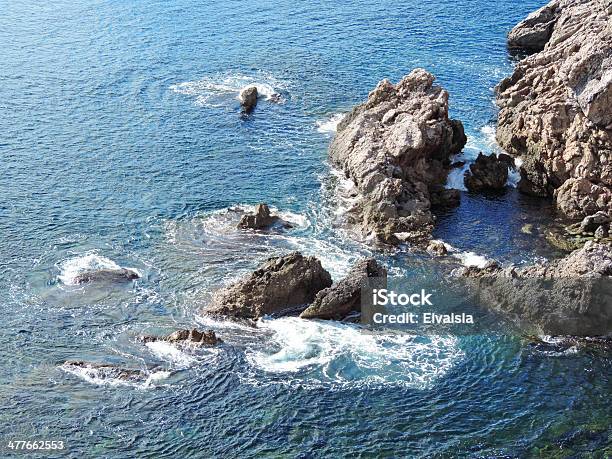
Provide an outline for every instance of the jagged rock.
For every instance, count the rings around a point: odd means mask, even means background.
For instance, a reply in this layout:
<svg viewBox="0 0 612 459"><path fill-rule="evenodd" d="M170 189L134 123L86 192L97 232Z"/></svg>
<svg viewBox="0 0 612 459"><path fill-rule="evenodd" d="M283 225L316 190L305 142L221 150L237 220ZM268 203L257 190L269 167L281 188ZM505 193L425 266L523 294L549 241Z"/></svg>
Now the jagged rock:
<svg viewBox="0 0 612 459"><path fill-rule="evenodd" d="M510 48L516 48L534 51L538 51L542 50L550 38L555 24L559 16L560 10L559 5L560 1L554 1L532 13L524 20L512 29L508 36L508 44Z"/></svg>
<svg viewBox="0 0 612 459"><path fill-rule="evenodd" d="M248 214L243 216L237 226L240 229L250 229L261 230L268 229L274 225L280 223L286 228L290 228L291 226L288 222L284 222L280 217L271 214L268 205L263 203L257 205L255 214Z"/></svg>
<svg viewBox="0 0 612 459"><path fill-rule="evenodd" d="M386 284L387 273L386 269L378 264L375 259L366 259L356 264L351 270L346 277L330 287L320 291L311 305L301 313L300 317L306 319L342 320L352 313L361 311L361 297L362 287L368 286L368 282L374 278L379 288L385 288Z"/></svg>
<svg viewBox="0 0 612 459"><path fill-rule="evenodd" d="M462 276L470 278L476 278L475 287L483 304L508 314L523 324L527 324L539 333L553 335L597 336L612 334L612 245L589 241L580 249L559 260L525 267L490 267L486 269L473 268L462 270Z"/></svg>
<svg viewBox="0 0 612 459"><path fill-rule="evenodd" d="M428 245L426 250L429 254L437 256L443 256L448 254L448 251L444 242L437 240L432 240Z"/></svg>
<svg viewBox="0 0 612 459"><path fill-rule="evenodd" d="M140 278L140 275L134 270L126 268L122 268L118 269L99 269L90 271L86 271L78 274L74 277L74 284L80 284L94 282L126 282Z"/></svg>
<svg viewBox="0 0 612 459"><path fill-rule="evenodd" d="M604 0L554 0L514 28L508 39L510 45L542 50L518 63L512 75L501 82L497 89L497 102L500 108L498 119L497 141L511 155L522 157L520 191L531 195L553 197L559 210L570 219L578 220L599 210L610 212L612 204L612 30L610 24L610 5Z"/></svg>
<svg viewBox="0 0 612 459"><path fill-rule="evenodd" d="M331 275L321 266L320 261L314 257L304 257L300 252L294 252L284 256L270 258L251 274L240 280L220 290L214 295L210 306L203 311L207 314L249 319L256 319L268 314L278 313L282 311L311 303L319 291L332 285Z"/></svg>
<svg viewBox="0 0 612 459"><path fill-rule="evenodd" d="M182 330L178 330L165 337L147 336L141 337L141 341L146 342L144 343L150 342L163 341L171 343L186 343L195 344L214 345L222 342L221 338L218 338L213 330L204 331L202 332L196 329L184 329Z"/></svg>
<svg viewBox="0 0 612 459"><path fill-rule="evenodd" d="M257 103L258 94L258 90L255 86L251 86L241 90L239 97L241 105L242 105L243 109L246 113L250 113L255 107Z"/></svg>
<svg viewBox="0 0 612 459"><path fill-rule="evenodd" d="M609 225L601 225L595 230L594 234L595 238L600 239L607 238L609 235Z"/></svg>
<svg viewBox="0 0 612 459"><path fill-rule="evenodd" d="M435 207L456 207L460 205L460 194L459 190L453 189L447 189L442 186L430 186L430 200L432 208Z"/></svg>
<svg viewBox="0 0 612 459"><path fill-rule="evenodd" d="M610 217L604 212L600 211L586 217L581 221L580 228L581 232L593 233L600 227L605 224L610 222Z"/></svg>
<svg viewBox="0 0 612 459"><path fill-rule="evenodd" d="M440 87L433 84L435 77L422 69L416 69L395 85L384 79L369 95L367 101L356 107L339 124L329 152L332 163L340 168L354 183L358 192L358 201L351 218L364 235L374 234L383 242L398 243L397 233L401 233L402 240L419 241L428 239L433 228L434 218L430 210L432 203L429 189L445 184L451 156L460 152L467 141L462 124L448 117L448 93Z"/></svg>
<svg viewBox="0 0 612 459"><path fill-rule="evenodd" d="M474 163L470 165L470 170L465 172L464 180L464 184L469 191L498 190L505 188L508 177L508 165L505 160L501 160L494 154L487 156L480 153Z"/></svg>

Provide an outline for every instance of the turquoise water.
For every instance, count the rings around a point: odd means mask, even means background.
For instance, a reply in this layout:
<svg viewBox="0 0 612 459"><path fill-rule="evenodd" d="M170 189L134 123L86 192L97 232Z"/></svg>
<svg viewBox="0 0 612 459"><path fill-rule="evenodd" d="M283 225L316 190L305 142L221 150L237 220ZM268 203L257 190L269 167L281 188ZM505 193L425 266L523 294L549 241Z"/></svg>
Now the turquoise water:
<svg viewBox="0 0 612 459"><path fill-rule="evenodd" d="M364 98L382 77L396 81L416 66L431 70L451 95L451 114L464 122L469 138L465 159L495 148L493 86L512 71L504 40L507 30L541 3L462 1L428 4L421 2L248 2L4 2L0 23L0 301L0 439L66 440L68 457L528 457L538 452L579 454L610 449L611 361L606 351L533 347L518 336L419 337L367 331L354 326L283 319L263 321L257 329L209 320L198 314L216 288L254 268L268 256L296 249L319 257L336 279L357 259L373 253L371 246L351 241L342 230L342 208L333 189L344 184L325 162L334 120ZM551 211L546 203L522 197L510 186L503 195L480 197L463 193L461 208L440 215L436 236L450 242L464 258L488 257L521 264L556 255L540 237L521 233L522 225L547 223ZM142 345L135 338L142 333L164 333L191 326L214 328L226 343L219 348L183 353L171 347ZM275 235L249 235L233 230L241 209L265 200L296 225L291 232ZM71 286L72 275L87 266L115 264L138 269L144 277L131 285ZM130 382L66 370L61 363L74 358L143 370L143 378ZM432 261L406 249L375 254L398 276L427 273ZM252 116L241 117L236 97L240 88L254 82L265 95L280 92L280 104L262 99Z"/></svg>

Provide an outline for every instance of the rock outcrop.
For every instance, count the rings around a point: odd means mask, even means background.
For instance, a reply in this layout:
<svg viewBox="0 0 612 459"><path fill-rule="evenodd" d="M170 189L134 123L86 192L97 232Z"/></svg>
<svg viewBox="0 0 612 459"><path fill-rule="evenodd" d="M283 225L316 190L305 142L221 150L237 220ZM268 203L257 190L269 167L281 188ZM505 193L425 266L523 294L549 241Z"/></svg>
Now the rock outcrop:
<svg viewBox="0 0 612 459"><path fill-rule="evenodd" d="M351 270L346 277L333 285L320 291L311 305L301 313L300 317L306 319L342 320L353 313L359 313L361 310L361 299L362 287L366 287L372 279L378 284L386 284L387 273L386 269L378 264L375 259L365 259L355 265ZM385 286L379 285L380 289Z"/></svg>
<svg viewBox="0 0 612 459"><path fill-rule="evenodd" d="M244 112L249 113L254 109L257 103L258 95L258 89L254 86L250 86L241 90L239 97L240 103L243 108Z"/></svg>
<svg viewBox="0 0 612 459"><path fill-rule="evenodd" d="M60 367L64 370L73 373L84 374L90 377L94 377L101 381L119 380L131 383L143 383L150 375L148 371L137 369L119 367L111 364L73 360L70 360L63 363Z"/></svg>
<svg viewBox="0 0 612 459"><path fill-rule="evenodd" d="M476 279L475 287L482 303L489 307L497 309L514 317L520 322L535 328L535 332L552 335L566 335L589 336L612 334L612 245L587 241L584 247L559 260L520 268L514 267L502 268L497 265L482 269L473 267L463 269L462 276Z"/></svg>
<svg viewBox="0 0 612 459"><path fill-rule="evenodd" d="M141 341L145 343L151 342L164 341L169 343L178 344L214 345L221 343L222 339L218 338L213 330L203 331L203 332L196 329L181 329L183 330L178 330L165 337L147 336L141 337Z"/></svg>
<svg viewBox="0 0 612 459"><path fill-rule="evenodd" d="M100 269L81 272L75 276L73 282L76 284L80 284L96 282L106 283L119 282L126 282L140 278L140 275L134 270L126 268L119 268L117 269Z"/></svg>
<svg viewBox="0 0 612 459"><path fill-rule="evenodd" d="M357 186L359 202L355 207L353 220L363 235L375 234L383 242L396 243L400 240L421 241L429 238L435 221L431 211L432 202L442 204L451 199L456 203L458 193L450 193L443 188L448 172L451 156L461 151L467 140L461 122L448 118L448 93L440 87L433 84L435 77L423 69L416 69L395 85L384 79L369 95L367 101L356 107L339 124L329 152L332 163L340 168Z"/></svg>
<svg viewBox="0 0 612 459"><path fill-rule="evenodd" d="M256 319L268 314L280 313L289 309L310 304L318 292L332 285L331 275L321 265L320 261L314 257L306 257L297 251L284 256L270 258L250 275L220 290L214 295L210 306L203 311L205 314L247 319Z"/></svg>
<svg viewBox="0 0 612 459"><path fill-rule="evenodd" d="M508 38L509 46L541 51L519 62L512 75L501 82L497 89L497 102L500 108L498 119L497 138L499 144L511 154L522 157L520 191L533 195L554 197L558 209L570 219L581 219L600 210L608 212L612 209L612 7L608 0L554 0L514 28Z"/></svg>
<svg viewBox="0 0 612 459"><path fill-rule="evenodd" d="M486 190L500 190L505 188L508 178L508 163L504 160L497 157L494 153L488 156L480 153L474 163L470 165L470 170L465 172L464 183L468 190L476 192Z"/></svg>
<svg viewBox="0 0 612 459"><path fill-rule="evenodd" d="M246 229L263 230L270 229L273 225L279 224L285 228L292 227L289 223L284 221L279 217L271 214L270 210L267 204L263 203L257 204L257 206L254 214L247 214L243 216L237 226L240 229Z"/></svg>

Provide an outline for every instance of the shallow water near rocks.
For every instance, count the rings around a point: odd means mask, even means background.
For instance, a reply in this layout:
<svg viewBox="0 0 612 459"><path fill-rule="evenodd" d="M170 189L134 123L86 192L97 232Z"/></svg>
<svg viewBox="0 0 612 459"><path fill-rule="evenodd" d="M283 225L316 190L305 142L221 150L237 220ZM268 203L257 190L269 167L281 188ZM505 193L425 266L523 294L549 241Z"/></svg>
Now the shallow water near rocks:
<svg viewBox="0 0 612 459"><path fill-rule="evenodd" d="M264 319L255 327L211 320L199 314L215 289L249 272L267 257L295 249L318 257L336 280L359 258L374 254L397 276L424 276L436 269L429 258L409 250L383 251L349 239L341 226L344 206L335 199L334 187L343 185L326 163L326 150L340 115L362 100L383 77L396 81L416 66L430 70L450 93L452 116L462 120L470 139L463 156L467 161L494 148L495 110L492 87L512 70L504 40L506 31L542 3L477 1L331 4L324 2L155 2L31 4L8 2L0 19L0 108L0 173L0 439L66 440L68 457L336 457L529 456L539 451L580 453L610 448L611 356L606 350L540 348L516 336L414 336L394 332L371 331L354 325L300 321L294 318ZM502 195L478 196L463 192L461 207L440 214L435 236L474 256L524 264L558 255L539 235L520 232L523 225L544 226L552 215L549 204L520 196L511 185ZM146 346L136 339L141 334L163 334L193 326L213 328L226 342L213 349L177 349L167 345ZM234 229L242 210L265 200L295 226L285 233L250 233ZM123 284L71 285L70 278L92 264L136 269L143 278ZM95 372L69 372L61 365L67 360L87 360L141 371L129 385ZM255 84L263 94L253 115L241 117L237 97L241 86ZM275 92L282 96L278 103L266 99Z"/></svg>

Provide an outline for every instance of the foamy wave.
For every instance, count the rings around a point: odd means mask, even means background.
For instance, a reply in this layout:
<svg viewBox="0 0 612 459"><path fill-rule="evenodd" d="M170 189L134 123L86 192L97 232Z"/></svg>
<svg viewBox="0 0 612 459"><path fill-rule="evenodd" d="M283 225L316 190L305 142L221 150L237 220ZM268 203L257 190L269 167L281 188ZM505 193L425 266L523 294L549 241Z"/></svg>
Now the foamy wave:
<svg viewBox="0 0 612 459"><path fill-rule="evenodd" d="M469 267L485 268L491 264L492 260L489 259L482 255L477 254L473 252L466 251L453 254L453 256L457 258L461 261L464 266Z"/></svg>
<svg viewBox="0 0 612 459"><path fill-rule="evenodd" d="M463 191L467 191L464 182L464 177L465 173L469 168L469 164L467 163L460 168L456 168L451 170L448 175L447 182L444 188L451 189L455 189Z"/></svg>
<svg viewBox="0 0 612 459"><path fill-rule="evenodd" d="M317 124L317 131L324 134L335 133L337 129L338 124L342 121L346 114L339 113L333 115L329 118L325 120L317 121L316 126Z"/></svg>
<svg viewBox="0 0 612 459"><path fill-rule="evenodd" d="M63 364L59 368L67 373L71 374L93 385L116 387L123 386L132 387L140 389L146 389L152 387L156 383L169 377L171 372L162 370L149 373L143 373L141 378L132 378L128 379L119 377L113 375L112 369L108 369L104 367L88 366L76 366L67 364Z"/></svg>
<svg viewBox="0 0 612 459"><path fill-rule="evenodd" d="M188 354L170 343L162 341L156 341L152 342L146 343L147 348L157 357L160 359L168 362L179 368L187 368L193 365L197 360L195 357Z"/></svg>
<svg viewBox="0 0 612 459"><path fill-rule="evenodd" d="M180 94L195 97L196 105L217 107L226 105L231 100L237 99L241 90L247 87L255 86L259 94L269 100L273 100L279 102L283 101L279 93L286 89L286 84L278 80L271 75L262 72L254 76L250 76L239 74L230 74L209 76L196 81L185 82L171 85L170 90Z"/></svg>
<svg viewBox="0 0 612 459"><path fill-rule="evenodd" d="M96 253L90 253L63 261L60 265L59 268L61 272L58 278L64 285L76 285L78 277L86 273L102 270L115 271L121 271L123 268L113 261ZM141 273L137 270L133 268L127 268L137 273L141 277Z"/></svg>
<svg viewBox="0 0 612 459"><path fill-rule="evenodd" d="M247 350L247 359L254 367L267 373L284 375L282 380L288 383L355 387L373 385L399 385L423 389L428 387L438 378L444 375L462 355L455 337L417 337L405 334L374 332L355 325L333 322L313 321L287 317L274 320L261 320L258 326L273 333L273 348L265 350ZM299 373L295 378L289 376Z"/></svg>
<svg viewBox="0 0 612 459"><path fill-rule="evenodd" d="M509 172L507 184L515 188L517 187L520 180L521 179L520 168L522 166L523 162L521 158L515 158L514 160L515 168L509 170Z"/></svg>

